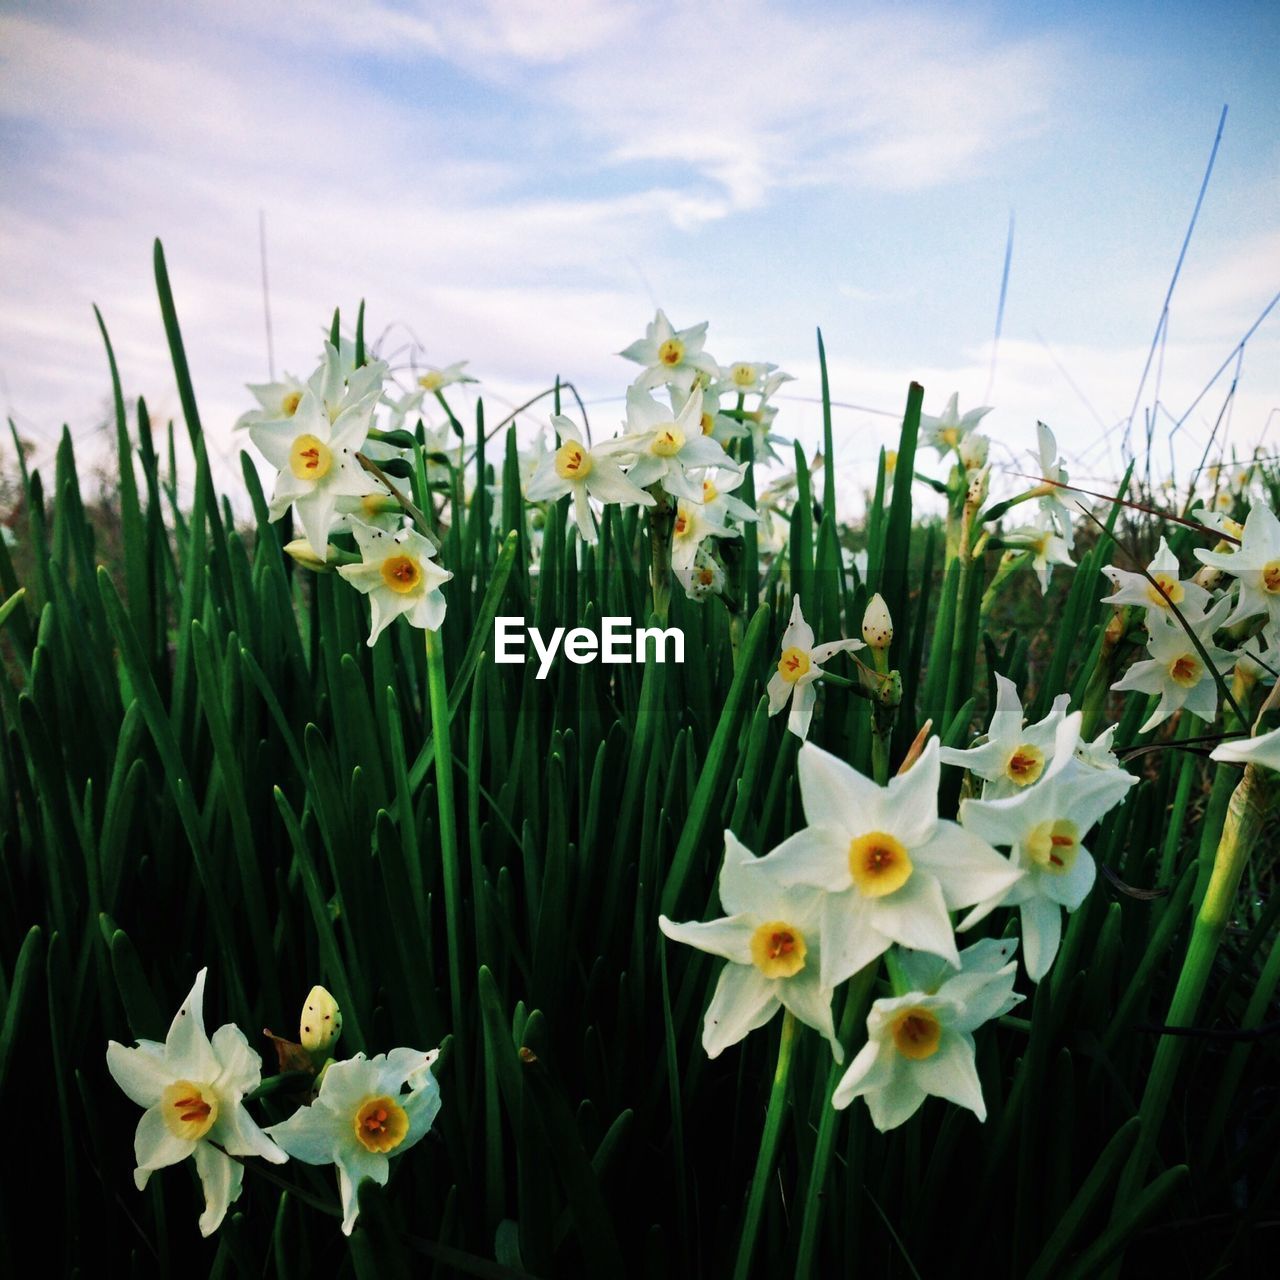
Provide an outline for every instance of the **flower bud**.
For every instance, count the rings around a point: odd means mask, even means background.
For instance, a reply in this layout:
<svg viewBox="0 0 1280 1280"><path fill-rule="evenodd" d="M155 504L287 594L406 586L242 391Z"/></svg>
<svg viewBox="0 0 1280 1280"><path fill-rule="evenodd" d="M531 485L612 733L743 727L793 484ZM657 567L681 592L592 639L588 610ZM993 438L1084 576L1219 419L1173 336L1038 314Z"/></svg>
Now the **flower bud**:
<svg viewBox="0 0 1280 1280"><path fill-rule="evenodd" d="M963 466L970 471L982 468L987 462L990 441L988 437L977 432L973 432L966 436L960 443L958 452Z"/></svg>
<svg viewBox="0 0 1280 1280"><path fill-rule="evenodd" d="M327 572L332 571L333 566L316 554L308 541L304 538L297 538L285 545L284 551L301 566L316 572Z"/></svg>
<svg viewBox="0 0 1280 1280"><path fill-rule="evenodd" d="M891 617L883 598L877 593L868 601L862 624L862 635L868 646L874 650L886 650L892 641L893 629Z"/></svg>
<svg viewBox="0 0 1280 1280"><path fill-rule="evenodd" d="M300 1020L300 1044L314 1055L328 1053L340 1036L342 1024L341 1012L334 998L323 986L314 985L304 1002Z"/></svg>

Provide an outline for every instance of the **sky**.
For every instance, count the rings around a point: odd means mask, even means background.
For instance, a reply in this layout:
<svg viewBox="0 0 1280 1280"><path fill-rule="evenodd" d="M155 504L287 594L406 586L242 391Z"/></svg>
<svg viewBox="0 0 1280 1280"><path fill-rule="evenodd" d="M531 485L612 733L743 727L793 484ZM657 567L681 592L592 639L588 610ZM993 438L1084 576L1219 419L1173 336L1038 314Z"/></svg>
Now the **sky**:
<svg viewBox="0 0 1280 1280"><path fill-rule="evenodd" d="M462 6L390 0L222 0L218 5L0 3L0 401L23 435L48 449L65 422L83 451L101 447L109 377L91 306L102 308L129 396L145 395L155 416L179 414L151 272L152 239L163 240L199 402L222 486L239 486L235 419L251 402L243 384L268 376L260 231L264 225L275 372L309 373L335 305L351 318L360 300L392 363L470 361L489 410L526 401L559 375L579 387L597 432L613 430L634 367L616 357L662 306L678 328L709 320L708 348L720 361L771 360L797 376L779 398L778 430L812 447L819 434L816 326L828 351L842 484L865 485L879 445L893 441L910 379L924 383L930 413L958 391L961 410L987 402L997 464L1023 466L1038 418L1055 428L1078 480L1118 475L1125 423L1138 405L1132 443L1143 452L1143 414L1155 407L1155 470L1194 466L1227 400L1238 345L1280 288L1280 10L1273 3L866 4L594 0L474 0ZM1245 345L1236 394L1221 427L1230 449L1280 451L1280 306ZM1229 108L1214 168L1172 299L1159 357L1139 386L1224 107ZM999 344L994 335L1011 220L1012 252ZM1228 371L1195 403L1224 361Z"/></svg>

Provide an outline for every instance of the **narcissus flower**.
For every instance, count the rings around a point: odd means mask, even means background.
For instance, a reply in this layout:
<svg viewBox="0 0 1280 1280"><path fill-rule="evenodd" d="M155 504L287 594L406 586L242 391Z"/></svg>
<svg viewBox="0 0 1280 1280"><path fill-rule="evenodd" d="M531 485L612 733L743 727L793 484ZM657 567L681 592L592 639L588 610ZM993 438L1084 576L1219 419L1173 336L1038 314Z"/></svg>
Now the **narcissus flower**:
<svg viewBox="0 0 1280 1280"><path fill-rule="evenodd" d="M721 564L704 547L699 549L690 568L676 571L676 575L689 599L700 601L723 592L726 580L725 572Z"/></svg>
<svg viewBox="0 0 1280 1280"><path fill-rule="evenodd" d="M1230 625L1257 615L1266 615L1271 626L1280 625L1280 519L1264 504L1258 501L1251 509L1243 527L1239 548L1229 552L1197 550L1196 555L1203 564L1235 577L1238 584L1238 601L1226 623Z"/></svg>
<svg viewBox="0 0 1280 1280"><path fill-rule="evenodd" d="M1175 606L1190 620L1202 618L1209 601L1209 593L1194 581L1182 581L1177 559L1162 536L1157 553L1146 569L1156 586L1141 574L1109 566L1103 571L1112 579L1115 589L1111 595L1102 598L1102 602L1118 606L1129 605L1145 608L1149 615L1155 612L1172 616L1171 604Z"/></svg>
<svg viewBox="0 0 1280 1280"><path fill-rule="evenodd" d="M191 990L173 1020L164 1043L141 1039L133 1049L112 1040L107 1047L107 1066L114 1080L132 1101L146 1109L135 1132L136 1186L144 1190L152 1172L193 1156L207 1202L198 1224L205 1237L215 1231L241 1190L243 1168L230 1156L259 1156L272 1163L283 1163L288 1156L249 1116L242 1099L261 1083L261 1062L238 1027L228 1023L209 1037L205 1033L202 1005L207 969L200 969Z"/></svg>
<svg viewBox="0 0 1280 1280"><path fill-rule="evenodd" d="M1214 632L1222 625L1230 601L1221 599L1201 618L1187 621L1200 641L1212 665L1207 664L1187 632L1177 621L1162 614L1149 617L1148 659L1134 663L1111 688L1117 691L1134 690L1160 696L1156 709L1139 730L1146 733L1183 708L1205 720L1213 720L1217 710L1218 686L1215 674L1229 670L1236 660L1234 655L1213 645Z"/></svg>
<svg viewBox="0 0 1280 1280"><path fill-rule="evenodd" d="M553 501L565 495L572 495L573 516L585 542L594 543L597 537L595 518L589 500L593 497L603 503L632 503L644 506L654 506L654 498L629 480L613 457L605 450L588 446L573 421L562 415L554 415L551 421L562 442L555 451L541 455L536 471L526 488L526 495L530 501Z"/></svg>
<svg viewBox="0 0 1280 1280"><path fill-rule="evenodd" d="M293 416L286 420L250 424L250 438L270 463L279 469L269 510L271 520L279 519L292 504L295 508L308 541L317 555L324 557L339 497L359 497L379 490L376 481L361 468L356 458L366 439L377 396L373 395L344 410L332 421L319 394L309 386L303 393Z"/></svg>
<svg viewBox="0 0 1280 1280"><path fill-rule="evenodd" d="M835 641L815 646L813 630L804 619L799 596L795 595L790 619L781 641L781 653L776 670L767 685L770 716L777 714L790 702L789 730L803 740L807 736L817 695L814 685L824 674L820 665L841 651L851 652L865 647L863 642L855 639Z"/></svg>
<svg viewBox="0 0 1280 1280"><path fill-rule="evenodd" d="M836 1038L831 1011L832 988L821 980L822 931L821 894L814 890L782 887L762 870L766 861L755 857L729 830L725 832L725 857L719 879L719 896L727 917L706 922L675 923L660 915L659 926L667 937L729 960L722 970L704 1020L703 1047L711 1059L771 1019L781 1006L828 1039L837 1062L843 1061L843 1049Z"/></svg>
<svg viewBox="0 0 1280 1280"><path fill-rule="evenodd" d="M1020 874L1012 883L978 904L959 926L965 930L1001 904L1020 907L1024 961L1029 976L1037 983L1049 970L1060 944L1062 911L1073 912L1082 904L1096 878L1096 864L1082 841L1092 827L1121 800L1138 779L1119 769L1098 769L1078 762L1074 754L1080 735L1081 713L1068 715L1057 728L1050 764L1037 784L1004 799L962 800L959 818L965 829L992 845L1009 847L1011 866Z"/></svg>
<svg viewBox="0 0 1280 1280"><path fill-rule="evenodd" d="M745 467L741 469L721 469L704 475L702 483L702 502L707 519L713 522L724 524L730 516L742 523L753 523L759 520L759 514L744 501L734 496L733 492L743 483L746 474Z"/></svg>
<svg viewBox="0 0 1280 1280"><path fill-rule="evenodd" d="M952 451L958 452L964 439L991 410L990 406L983 406L969 411L962 416L958 412L958 393L953 393L940 416L920 415L920 440L936 449L941 459L945 459Z"/></svg>
<svg viewBox="0 0 1280 1280"><path fill-rule="evenodd" d="M247 428L257 423L285 421L292 418L298 409L305 387L302 381L286 373L281 381L264 384L247 384L248 389L258 401L259 408L245 412L234 424L235 429Z"/></svg>
<svg viewBox="0 0 1280 1280"><path fill-rule="evenodd" d="M1056 440L1052 431L1046 424L1037 422L1038 460L1041 475L1047 483L1042 488L1039 501L1042 518L1058 532L1070 552L1074 544L1073 511L1065 504L1073 497L1073 491L1063 487L1068 480L1067 472L1060 460Z"/></svg>
<svg viewBox="0 0 1280 1280"><path fill-rule="evenodd" d="M835 1089L831 1104L841 1110L859 1096L866 1100L874 1126L882 1133L897 1127L912 1116L928 1096L939 1096L971 1111L983 1122L987 1114L976 1069L973 1030L1011 1009L1024 998L1013 992L1017 964L1011 958L1017 942L987 939L961 951L959 973L933 957L903 952L897 957L910 991L874 1002L867 1020L868 1039Z"/></svg>
<svg viewBox="0 0 1280 1280"><path fill-rule="evenodd" d="M632 454L636 459L627 472L630 483L644 490L659 482L671 496L697 502L702 501L702 480L689 473L710 467L732 468L732 460L712 437L703 435L701 430L702 392L695 389L676 414L643 389L633 385L628 391L626 433L597 446L605 454Z"/></svg>
<svg viewBox="0 0 1280 1280"><path fill-rule="evenodd" d="M969 750L942 747L940 754L943 763L965 768L985 781L983 796L990 799L1015 794L1038 781L1051 761L1057 730L1067 712L1071 696L1064 694L1056 698L1047 717L1033 725L1024 725L1023 710L1014 681L996 673L997 702L988 730L986 742Z"/></svg>
<svg viewBox="0 0 1280 1280"><path fill-rule="evenodd" d="M893 943L941 956L954 965L960 963L948 912L1006 892L1024 875L979 836L937 815L940 770L937 737L930 740L916 764L883 788L810 742L798 754L799 782L807 827L783 842L760 865L781 883L807 885L823 890L823 982L834 987L875 959Z"/></svg>
<svg viewBox="0 0 1280 1280"><path fill-rule="evenodd" d="M317 1099L267 1131L293 1158L312 1165L336 1164L343 1212L342 1231L349 1236L358 1215L358 1186L365 1178L385 1186L389 1176L390 1159L408 1150L428 1132L441 1106L439 1088L429 1068L436 1054L401 1047L368 1060L362 1053L349 1060L331 1063L324 1073Z"/></svg>
<svg viewBox="0 0 1280 1280"><path fill-rule="evenodd" d="M792 376L778 371L778 366L772 363L754 362L739 362L720 368L715 386L720 393L741 395L756 394L766 397L778 388L783 382L793 380Z"/></svg>
<svg viewBox="0 0 1280 1280"><path fill-rule="evenodd" d="M462 360L441 368L429 366L415 377L418 387L429 394L437 392L450 385L466 383L476 383L477 379L463 372L468 361Z"/></svg>
<svg viewBox="0 0 1280 1280"><path fill-rule="evenodd" d="M369 597L371 609L371 632L367 643L374 646L385 625L404 614L412 626L438 630L445 618L446 604L440 587L454 576L433 561L435 552L430 542L413 529L405 528L394 534L352 519L352 530L361 554L361 563L339 567L338 573L358 590Z"/></svg>
<svg viewBox="0 0 1280 1280"><path fill-rule="evenodd" d="M1280 728L1254 737L1235 739L1222 743L1211 754L1212 760L1246 764L1254 764L1280 772Z"/></svg>
<svg viewBox="0 0 1280 1280"><path fill-rule="evenodd" d="M1043 527L1032 524L1011 531L1008 537L1011 542L1021 544L1019 549L1029 553L1030 565L1037 575L1042 592L1047 591L1053 566L1059 564L1069 566L1073 564L1069 544L1050 527Z"/></svg>
<svg viewBox="0 0 1280 1280"><path fill-rule="evenodd" d="M673 569L684 570L691 568L704 541L710 537L726 538L737 537L739 533L714 520L704 504L683 499L678 501L672 527L672 540L671 561Z"/></svg>
<svg viewBox="0 0 1280 1280"><path fill-rule="evenodd" d="M667 384L688 392L699 380L704 387L719 375L719 366L714 359L703 351L708 325L707 321L678 332L660 308L646 330L646 336L630 345L620 353L624 358L645 366L645 371L638 376L634 385L641 388L651 388Z"/></svg>

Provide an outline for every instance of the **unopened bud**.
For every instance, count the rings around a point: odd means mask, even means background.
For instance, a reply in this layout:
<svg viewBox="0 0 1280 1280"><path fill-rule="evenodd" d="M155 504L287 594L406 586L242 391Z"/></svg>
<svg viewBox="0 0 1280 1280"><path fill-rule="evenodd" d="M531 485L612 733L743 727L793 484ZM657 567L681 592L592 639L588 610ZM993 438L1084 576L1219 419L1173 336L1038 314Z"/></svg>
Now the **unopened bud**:
<svg viewBox="0 0 1280 1280"><path fill-rule="evenodd" d="M297 538L285 545L284 550L292 559L303 567L316 572L325 572L332 571L333 566L325 559L316 554L308 541L304 538Z"/></svg>
<svg viewBox="0 0 1280 1280"><path fill-rule="evenodd" d="M342 1026L341 1011L333 997L323 986L314 985L304 1002L300 1020L300 1044L314 1055L327 1053L338 1040Z"/></svg>
<svg viewBox="0 0 1280 1280"><path fill-rule="evenodd" d="M958 451L962 463L966 469L971 471L981 468L986 465L990 441L988 437L979 433L972 432L961 441Z"/></svg>
<svg viewBox="0 0 1280 1280"><path fill-rule="evenodd" d="M877 593L868 601L862 624L862 635L869 648L882 651L888 648L893 638L893 628L890 613L881 595Z"/></svg>

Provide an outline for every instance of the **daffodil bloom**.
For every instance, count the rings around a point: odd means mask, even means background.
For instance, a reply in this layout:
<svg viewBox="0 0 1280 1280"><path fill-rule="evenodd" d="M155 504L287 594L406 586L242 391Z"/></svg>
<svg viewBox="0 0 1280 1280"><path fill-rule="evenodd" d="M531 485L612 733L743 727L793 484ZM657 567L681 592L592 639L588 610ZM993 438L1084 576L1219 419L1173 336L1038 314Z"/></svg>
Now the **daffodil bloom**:
<svg viewBox="0 0 1280 1280"><path fill-rule="evenodd" d="M1038 983L1048 971L1060 945L1062 911L1073 912L1082 904L1096 878L1096 864L1082 841L1092 827L1122 799L1137 779L1122 770L1092 768L1077 761L1074 754L1080 731L1081 713L1068 715L1058 727L1051 762L1038 783L1004 799L962 800L959 817L964 829L990 844L1010 848L1010 863L1019 875L1010 885L980 902L959 926L966 930L1000 904L1020 908L1024 961L1029 977Z"/></svg>
<svg viewBox="0 0 1280 1280"><path fill-rule="evenodd" d="M247 428L257 423L286 421L294 416L300 403L306 384L287 373L281 381L262 384L247 384L247 388L259 402L259 408L245 412L234 424L235 429Z"/></svg>
<svg viewBox="0 0 1280 1280"><path fill-rule="evenodd" d="M817 695L815 685L824 673L820 665L841 651L850 652L863 648L865 643L855 639L835 641L815 646L813 630L804 619L799 596L795 595L789 623L782 636L780 657L775 671L768 683L769 716L777 715L790 701L789 730L803 741L807 736Z"/></svg>
<svg viewBox="0 0 1280 1280"><path fill-rule="evenodd" d="M445 618L446 604L440 587L454 576L433 561L435 552L430 542L414 530L406 528L394 533L366 525L353 519L351 527L361 555L361 563L338 567L339 574L358 590L369 597L371 609L371 633L367 643L374 646L384 627L403 614L414 627L438 630Z"/></svg>
<svg viewBox="0 0 1280 1280"><path fill-rule="evenodd" d="M142 1040L132 1048L111 1040L106 1053L109 1072L128 1098L145 1109L135 1132L136 1186L143 1190L153 1172L193 1156L205 1195L205 1208L198 1221L203 1236L215 1231L241 1190L243 1169L231 1156L259 1156L272 1163L283 1163L288 1156L249 1116L242 1099L261 1083L261 1061L237 1026L226 1024L208 1038L203 1023L203 998L207 969L200 969L191 990L173 1020L164 1043Z"/></svg>
<svg viewBox="0 0 1280 1280"><path fill-rule="evenodd" d="M742 523L753 523L759 521L759 515L753 508L732 494L745 480L746 471L745 467L737 469L722 469L704 475L702 482L702 502L707 519L723 525L730 516Z"/></svg>
<svg viewBox="0 0 1280 1280"><path fill-rule="evenodd" d="M1215 674L1229 670L1235 661L1234 655L1214 645L1213 637L1229 607L1229 601L1224 598L1216 603L1202 618L1188 621L1208 656L1211 666L1205 662L1196 646L1178 621L1161 615L1148 617L1148 659L1134 663L1111 688L1116 691L1132 690L1161 696L1156 709L1140 729L1146 733L1183 708L1205 720L1213 720L1217 710L1218 684Z"/></svg>
<svg viewBox="0 0 1280 1280"><path fill-rule="evenodd" d="M717 381L714 385L719 392L740 395L755 394L764 395L767 383L773 391L785 381L793 380L790 375L778 371L778 366L770 363L754 362L739 362L720 368Z"/></svg>
<svg viewBox="0 0 1280 1280"><path fill-rule="evenodd" d="M324 1072L317 1098L285 1121L270 1127L268 1132L291 1157L311 1165L336 1164L343 1212L342 1231L349 1236L358 1216L358 1184L367 1179L384 1186L389 1178L390 1157L401 1155L425 1136L442 1105L438 1086L429 1068L436 1054L401 1047L368 1060L362 1053L349 1060L331 1063Z"/></svg>
<svg viewBox="0 0 1280 1280"><path fill-rule="evenodd" d="M710 467L732 468L732 461L715 439L701 433L702 392L696 389L675 414L641 387L634 386L628 389L626 433L597 447L604 454L630 454L636 459L627 472L627 479L638 488L647 489L659 482L672 497L698 502L702 501L702 481L689 473Z"/></svg>
<svg viewBox="0 0 1280 1280"><path fill-rule="evenodd" d="M1076 760L1085 765L1097 769L1120 769L1120 762L1113 748L1113 739L1118 726L1111 725L1089 744L1082 739L1077 742L1074 753Z"/></svg>
<svg viewBox="0 0 1280 1280"><path fill-rule="evenodd" d="M573 514L582 537L588 544L596 541L596 523L589 499L593 497L603 503L630 503L653 507L655 499L629 480L607 450L594 449L587 445L575 424L564 415L554 415L551 421L562 442L556 450L541 455L535 473L526 487L526 497L532 501L553 501L566 495L572 495Z"/></svg>
<svg viewBox="0 0 1280 1280"><path fill-rule="evenodd" d="M936 449L941 460L954 451L958 454L962 441L974 430L981 419L992 410L990 406L983 406L969 411L962 416L958 412L958 393L953 393L940 416L920 415L920 440Z"/></svg>
<svg viewBox="0 0 1280 1280"><path fill-rule="evenodd" d="M1254 737L1235 739L1220 744L1210 755L1213 760L1244 764L1255 764L1280 773L1280 728Z"/></svg>
<svg viewBox="0 0 1280 1280"><path fill-rule="evenodd" d="M1118 606L1127 605L1142 607L1150 614L1154 611L1169 615L1173 604L1190 620L1202 617L1209 602L1209 593L1194 582L1181 580L1178 561L1162 536L1157 553L1146 569L1155 585L1141 574L1109 566L1104 571L1112 580L1115 588L1112 595L1103 598L1102 602Z"/></svg>
<svg viewBox="0 0 1280 1280"><path fill-rule="evenodd" d="M1270 508L1261 502L1256 502L1250 511L1242 529L1239 547L1229 552L1196 550L1197 557L1203 564L1235 577L1238 585L1238 603L1225 623L1229 625L1257 615L1266 615L1271 626L1280 625L1280 520Z"/></svg>
<svg viewBox="0 0 1280 1280"><path fill-rule="evenodd" d="M1069 552L1074 546L1073 515L1065 501L1072 496L1072 491L1063 487L1068 479L1066 468L1060 462L1056 440L1052 431L1045 423L1037 422L1038 458L1040 474L1047 483L1042 486L1039 502L1042 515L1061 537Z"/></svg>
<svg viewBox="0 0 1280 1280"><path fill-rule="evenodd" d="M836 1037L831 1010L832 988L821 980L822 932L821 894L813 890L783 887L763 871L766 860L756 858L730 831L726 831L724 860L719 879L719 897L728 916L707 922L675 923L661 915L658 922L665 936L730 961L722 970L704 1020L702 1044L711 1059L771 1019L782 1006L826 1038L838 1063L844 1052Z"/></svg>
<svg viewBox="0 0 1280 1280"><path fill-rule="evenodd" d="M1048 716L1034 725L1024 725L1023 709L1014 682L996 672L997 700L984 744L968 749L942 748L940 754L943 763L961 767L984 780L983 796L989 800L1015 794L1037 782L1051 762L1057 730L1067 713L1071 696L1064 694L1055 699Z"/></svg>
<svg viewBox="0 0 1280 1280"><path fill-rule="evenodd" d="M780 844L760 865L781 883L806 885L823 890L823 983L834 988L895 944L940 955L954 965L959 963L949 912L1006 892L1024 875L975 833L937 815L940 772L937 737L931 739L916 764L883 787L809 742L798 754L798 776L807 827Z"/></svg>
<svg viewBox="0 0 1280 1280"><path fill-rule="evenodd" d="M682 499L677 502L672 527L671 558L672 569L685 570L691 568L704 541L709 537L738 537L738 533L713 519L705 506L701 503Z"/></svg>
<svg viewBox="0 0 1280 1280"><path fill-rule="evenodd" d="M466 383L477 383L477 379L463 372L468 362L467 360L456 362L442 368L430 366L416 376L417 386L429 395L440 391L447 386Z"/></svg>
<svg viewBox="0 0 1280 1280"><path fill-rule="evenodd" d="M904 952L897 957L910 991L874 1001L867 1019L868 1042L855 1057L833 1093L832 1106L842 1110L858 1097L865 1098L874 1126L882 1133L897 1127L913 1116L928 1096L937 1096L972 1111L980 1121L985 1121L986 1109L976 1068L974 1030L1005 1013L1024 998L1012 991L1017 967L1012 957L1017 942L987 939L960 952L958 973L931 956Z"/></svg>
<svg viewBox="0 0 1280 1280"><path fill-rule="evenodd" d="M355 458L366 441L376 397L368 398L347 409L332 422L317 391L307 387L293 416L285 421L252 423L249 436L268 461L279 470L269 509L270 519L279 519L292 504L295 508L306 536L316 554L324 557L339 498L358 497L378 491L377 483L363 469Z"/></svg>
<svg viewBox="0 0 1280 1280"><path fill-rule="evenodd" d="M1047 591L1053 566L1059 564L1069 566L1073 564L1069 544L1051 527L1028 525L1012 531L1008 535L1011 542L1022 543L1021 549L1029 553L1031 567L1036 573L1042 592Z"/></svg>
<svg viewBox="0 0 1280 1280"><path fill-rule="evenodd" d="M708 326L707 322L679 331L675 330L660 308L646 330L646 336L630 345L620 353L624 358L645 366L645 371L638 376L634 385L646 389L668 384L688 393L702 375L703 385L719 376L719 364L703 350Z"/></svg>
<svg viewBox="0 0 1280 1280"><path fill-rule="evenodd" d="M354 344L344 339L338 349L326 341L322 365L308 380L308 386L320 397L330 418L334 423L348 410L370 404L370 415L381 397L389 366L383 361L371 359L361 366L356 367Z"/></svg>
<svg viewBox="0 0 1280 1280"><path fill-rule="evenodd" d="M723 592L726 580L723 566L703 547L698 549L693 563L689 568L675 571L677 577L689 599L700 601L711 595L717 595Z"/></svg>
<svg viewBox="0 0 1280 1280"><path fill-rule="evenodd" d="M748 429L743 423L721 411L722 392L713 385L701 390L702 398L700 420L702 433L723 446L733 439L742 439L749 435ZM685 393L677 387L671 387L672 405L678 413L693 393L694 387Z"/></svg>

